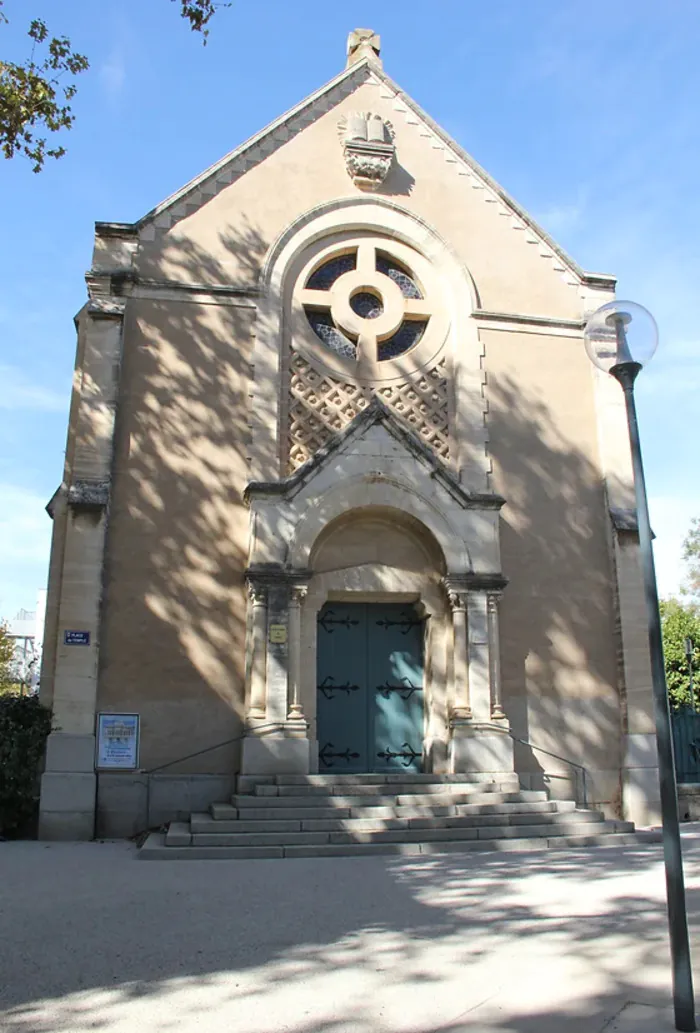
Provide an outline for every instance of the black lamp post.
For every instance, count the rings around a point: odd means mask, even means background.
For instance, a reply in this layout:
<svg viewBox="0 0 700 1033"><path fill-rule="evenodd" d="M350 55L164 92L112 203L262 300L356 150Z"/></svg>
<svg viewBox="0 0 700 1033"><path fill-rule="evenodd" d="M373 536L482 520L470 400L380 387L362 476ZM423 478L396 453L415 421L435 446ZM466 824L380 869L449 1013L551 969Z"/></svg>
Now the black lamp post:
<svg viewBox="0 0 700 1033"><path fill-rule="evenodd" d="M654 354L658 341L658 331L652 315L641 306L631 302L615 301L600 307L586 322L584 337L587 353L595 365L615 378L620 384L624 393L633 467L640 549L647 613L658 758L668 917L672 964L673 998L676 1029L689 1033L697 1029L695 1014L678 812L677 792L668 697L665 674L661 628L650 524L634 394L634 383L643 366Z"/></svg>

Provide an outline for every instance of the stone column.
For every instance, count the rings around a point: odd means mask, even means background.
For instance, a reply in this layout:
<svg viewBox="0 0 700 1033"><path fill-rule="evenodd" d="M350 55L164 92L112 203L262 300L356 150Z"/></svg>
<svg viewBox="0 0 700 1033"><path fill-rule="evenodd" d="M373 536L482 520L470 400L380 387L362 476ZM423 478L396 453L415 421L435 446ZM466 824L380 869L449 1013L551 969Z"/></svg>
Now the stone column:
<svg viewBox="0 0 700 1033"><path fill-rule="evenodd" d="M282 728L286 722L288 710L289 680L289 612L290 590L287 584L271 584L268 590L267 642L266 687L266 717L269 724Z"/></svg>
<svg viewBox="0 0 700 1033"><path fill-rule="evenodd" d="M280 773L299 774L309 772L310 758L308 727L299 702L300 637L300 589L290 583L290 573L281 569L277 571L267 570L257 577L251 572L249 583L264 585L264 604L254 606L253 625L253 650L248 733L242 746L241 773L246 779Z"/></svg>
<svg viewBox="0 0 700 1033"><path fill-rule="evenodd" d="M450 769L455 772L472 772L490 776L503 784L517 786L517 779L514 773L513 745L501 703L497 603L500 593L494 592L489 577L467 574L446 579L453 615L455 639L455 678L460 668L458 642L464 641L467 660L469 690L467 699L457 696L451 718Z"/></svg>
<svg viewBox="0 0 700 1033"><path fill-rule="evenodd" d="M503 720L506 716L502 706L501 677L500 650L499 605L501 597L501 593L489 593L487 601L488 619L488 629L490 664L491 701L491 718L495 720Z"/></svg>
<svg viewBox="0 0 700 1033"><path fill-rule="evenodd" d="M448 600L452 611L453 637L454 696L452 701L451 714L453 719L461 720L471 718L468 648L466 597L463 593L448 591Z"/></svg>
<svg viewBox="0 0 700 1033"><path fill-rule="evenodd" d="M491 681L489 633L487 613L487 597L485 591L468 591L467 596L467 606L469 653L470 699L473 719L487 723L491 717Z"/></svg>
<svg viewBox="0 0 700 1033"><path fill-rule="evenodd" d="M266 715L266 649L267 627L267 588L250 580L247 584L252 613L248 646L249 654L250 686L248 718L252 720L263 720Z"/></svg>
<svg viewBox="0 0 700 1033"><path fill-rule="evenodd" d="M293 721L305 721L303 710L300 699L301 661L301 605L307 593L307 587L296 586L291 588L289 604L289 701L288 720Z"/></svg>

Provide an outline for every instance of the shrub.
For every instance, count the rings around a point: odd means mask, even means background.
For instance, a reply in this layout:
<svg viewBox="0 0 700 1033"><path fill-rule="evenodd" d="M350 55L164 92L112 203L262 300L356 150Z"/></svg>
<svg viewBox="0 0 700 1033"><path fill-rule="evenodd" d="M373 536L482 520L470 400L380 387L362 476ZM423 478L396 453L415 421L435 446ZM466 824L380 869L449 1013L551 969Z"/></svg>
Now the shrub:
<svg viewBox="0 0 700 1033"><path fill-rule="evenodd" d="M22 696L14 694L0 695L0 835L19 834L35 815L38 799L38 777L46 740L51 728L51 713L40 704L37 696Z"/></svg>
<svg viewBox="0 0 700 1033"><path fill-rule="evenodd" d="M697 703L700 692L700 615L694 605L684 603L672 598L660 602L666 679L670 703L673 710L690 703L690 684L688 659L685 652L685 640L688 636L694 644L693 662L694 682L694 696Z"/></svg>

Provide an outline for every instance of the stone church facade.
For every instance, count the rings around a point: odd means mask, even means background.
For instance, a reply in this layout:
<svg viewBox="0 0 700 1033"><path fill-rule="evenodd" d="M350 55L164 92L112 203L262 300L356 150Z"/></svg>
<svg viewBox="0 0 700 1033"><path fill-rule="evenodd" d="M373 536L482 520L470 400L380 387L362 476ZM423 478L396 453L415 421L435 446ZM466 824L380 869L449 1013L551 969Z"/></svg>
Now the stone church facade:
<svg viewBox="0 0 700 1033"><path fill-rule="evenodd" d="M384 73L375 34L359 29L348 38L348 66L336 78L134 224L97 223L87 302L76 318L78 345L63 483L49 505L54 524L41 697L54 716L42 785L40 834L48 839L127 835L228 797L240 774L401 771L517 773L522 785L572 799L585 777L589 804L644 825L657 820L658 791L648 651L622 394L588 363L581 334L586 315L614 297L614 277L583 272L484 171ZM139 761L128 770L105 769L95 754L99 714L137 714L140 722Z"/></svg>

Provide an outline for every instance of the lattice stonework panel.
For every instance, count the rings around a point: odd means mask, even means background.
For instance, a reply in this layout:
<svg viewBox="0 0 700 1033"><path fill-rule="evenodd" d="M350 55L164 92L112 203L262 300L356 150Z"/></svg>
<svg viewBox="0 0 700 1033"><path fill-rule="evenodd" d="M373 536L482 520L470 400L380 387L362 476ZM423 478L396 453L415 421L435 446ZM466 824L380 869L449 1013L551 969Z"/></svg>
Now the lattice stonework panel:
<svg viewBox="0 0 700 1033"><path fill-rule="evenodd" d="M341 382L328 375L317 372L298 352L292 351L289 408L289 469L294 470L310 458L327 443L331 436L345 427L367 406L374 394L389 408L426 444L445 460L449 460L449 430L447 388L443 361L431 369L417 373L410 381L393 383L375 387Z"/></svg>

